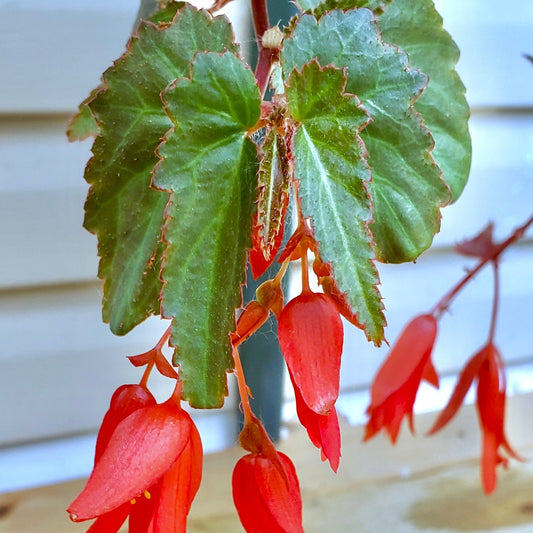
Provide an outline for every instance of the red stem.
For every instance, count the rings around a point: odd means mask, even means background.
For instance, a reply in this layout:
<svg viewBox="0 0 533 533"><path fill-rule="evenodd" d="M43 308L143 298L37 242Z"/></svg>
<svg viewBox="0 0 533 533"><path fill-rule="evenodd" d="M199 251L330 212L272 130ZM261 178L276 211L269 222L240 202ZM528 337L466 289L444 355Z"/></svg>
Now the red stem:
<svg viewBox="0 0 533 533"><path fill-rule="evenodd" d="M520 226L516 228L508 238L497 246L495 246L493 251L489 256L482 258L474 268L468 272L466 276L449 291L437 304L434 308L431 313L437 318L445 311L447 310L451 302L460 291L487 263L496 261L503 251L512 244L523 237L524 234L527 229L533 222L533 215L527 221Z"/></svg>
<svg viewBox="0 0 533 533"><path fill-rule="evenodd" d="M251 0L251 4L254 26L254 30L258 47L258 60L255 72L256 79L262 98L266 91L272 64L272 60L274 56L274 51L263 47L262 40L262 36L270 27L266 0Z"/></svg>
<svg viewBox="0 0 533 533"><path fill-rule="evenodd" d="M496 258L493 262L494 285L493 290L493 301L491 315L491 320L490 325L488 342L493 344L495 333L497 321L498 312L499 308L500 286L499 279L499 264Z"/></svg>

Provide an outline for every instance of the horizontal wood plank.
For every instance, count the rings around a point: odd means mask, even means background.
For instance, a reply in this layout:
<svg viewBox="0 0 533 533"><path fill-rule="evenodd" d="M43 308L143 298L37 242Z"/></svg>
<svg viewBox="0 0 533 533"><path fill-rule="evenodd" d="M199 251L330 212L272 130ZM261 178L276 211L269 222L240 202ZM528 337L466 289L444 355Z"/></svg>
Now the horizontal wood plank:
<svg viewBox="0 0 533 533"><path fill-rule="evenodd" d="M395 448L379 437L366 444L361 443L364 428L343 425L343 456L338 474L334 475L326 463L321 463L318 451L311 445L302 429L292 428L289 436L279 447L293 459L299 477L303 501L303 520L306 533L322 533L333 531L416 533L435 531L479 531L505 533L528 533L532 527L530 488L533 476L531 463L520 464L513 462L509 471L499 470L498 490L490 497L484 496L479 483L479 432L474 407L467 407L445 430L431 438L402 436ZM83 486L84 480L67 483L0 496L0 530L4 533L35 533L43 531L62 533L87 531L87 523L75 525L69 522L65 510ZM243 531L233 505L230 486L232 470L243 451L233 448L224 452L205 456L202 484L191 509L187 530L192 533L239 533ZM511 399L509 403L508 435L514 446L527 457L531 457L533 443L530 432L524 430L523 420L531 411L533 398L529 396ZM432 418L427 415L416 419L419 426L427 428Z"/></svg>

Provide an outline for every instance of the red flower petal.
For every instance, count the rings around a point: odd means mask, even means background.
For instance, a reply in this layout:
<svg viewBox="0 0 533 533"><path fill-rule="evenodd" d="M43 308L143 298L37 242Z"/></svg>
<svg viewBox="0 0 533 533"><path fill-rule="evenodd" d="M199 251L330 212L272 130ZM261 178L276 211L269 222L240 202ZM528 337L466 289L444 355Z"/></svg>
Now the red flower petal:
<svg viewBox="0 0 533 533"><path fill-rule="evenodd" d="M294 466L287 456L278 452L279 459L285 470L285 477L280 473L277 466L268 458L262 455L250 454L243 456L236 465L233 474L232 482L234 502L243 526L248 533L303 533L302 520L302 506L299 485Z"/></svg>
<svg viewBox="0 0 533 533"><path fill-rule="evenodd" d="M412 378L413 373L419 368L421 360L425 364L431 353L437 335L437 321L432 315L419 315L408 324L391 350L386 360L379 370L373 383L371 391L373 405L378 405Z"/></svg>
<svg viewBox="0 0 533 533"><path fill-rule="evenodd" d="M341 454L341 437L337 413L334 406L328 415L319 415L307 407L298 388L294 384L292 376L290 376L294 386L297 416L300 422L306 429L309 437L312 443L321 450L323 460L328 460L333 471L337 472L339 466Z"/></svg>
<svg viewBox="0 0 533 533"><path fill-rule="evenodd" d="M371 402L367 410L369 417L364 438L365 441L371 438L382 428L386 429L393 443L397 440L402 419L407 416L411 432L414 432L413 423L413 407L418 389L423 378L438 386L438 377L430 360L431 353L437 332L437 326L436 319L431 315L421 315L412 320L404 330L375 377L371 390Z"/></svg>
<svg viewBox="0 0 533 533"><path fill-rule="evenodd" d="M129 514L131 504L127 503L108 513L103 515L96 520L87 531L86 533L113 533L118 532L122 525L125 521Z"/></svg>
<svg viewBox="0 0 533 533"><path fill-rule="evenodd" d="M181 454L189 438L190 432L190 417L175 403L170 401L163 404L140 409L131 414L116 427L100 459L96 465L84 489L67 510L74 521L86 520L107 513L141 494L155 483L173 464Z"/></svg>
<svg viewBox="0 0 533 533"><path fill-rule="evenodd" d="M159 500L154 515L154 531L159 532L185 533L188 513L194 498L199 488L202 475L202 465L203 453L201 439L195 425L191 421L191 430L190 437L184 450L175 464L161 479Z"/></svg>
<svg viewBox="0 0 533 533"><path fill-rule="evenodd" d="M140 385L132 384L128 384L120 387L115 391L111 399L109 408L105 415L99 430L96 443L95 456L95 463L99 460L110 439L112 434L119 423L133 412L141 408L156 405L156 401L152 394L146 389Z"/></svg>
<svg viewBox="0 0 533 533"><path fill-rule="evenodd" d="M308 407L320 415L327 415L333 407L339 392L340 366L343 342L343 327L336 305L329 296L320 293L304 292L289 302L280 314L278 325L278 336L282 351L295 383Z"/></svg>
<svg viewBox="0 0 533 533"><path fill-rule="evenodd" d="M465 397L474 379L477 375L481 367L487 356L486 348L482 348L474 357L473 356L463 369L459 377L453 392L447 404L427 434L432 435L444 427L455 415L462 404Z"/></svg>

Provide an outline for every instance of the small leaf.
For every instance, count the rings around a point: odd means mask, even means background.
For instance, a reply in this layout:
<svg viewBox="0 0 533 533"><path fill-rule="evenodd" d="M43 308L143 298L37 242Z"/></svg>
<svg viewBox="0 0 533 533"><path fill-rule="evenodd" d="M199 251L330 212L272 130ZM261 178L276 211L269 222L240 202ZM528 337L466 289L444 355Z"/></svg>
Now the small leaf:
<svg viewBox="0 0 533 533"><path fill-rule="evenodd" d="M497 247L494 242L493 235L494 223L489 223L479 234L472 238L462 241L455 246L455 250L459 253L465 255L465 256L476 257L483 259L491 257L496 250Z"/></svg>
<svg viewBox="0 0 533 533"><path fill-rule="evenodd" d="M275 243L282 240L277 237L283 232L284 218L288 203L289 195L289 160L285 138L279 134L276 127L270 127L267 132L261 150L261 156L258 185L259 191L257 209L257 219L256 223L259 243L266 261L273 260L276 254Z"/></svg>
<svg viewBox="0 0 533 533"><path fill-rule="evenodd" d="M432 155L443 173L443 177L451 189L453 201L457 200L465 186L469 175L471 160L471 142L468 126L470 111L465 96L465 88L455 70L455 65L459 58L459 50L449 34L442 28L442 19L435 8L432 0L395 0L378 20L383 40L400 47L409 54L410 67L420 69L429 76L429 84L415 104L415 109L421 114L435 141L435 146Z"/></svg>
<svg viewBox="0 0 533 533"><path fill-rule="evenodd" d="M85 228L98 235L98 247L100 258L99 275L104 281L103 317L114 333L124 334L152 313L159 314L159 297L161 286L159 275L164 246L161 242L161 232L168 193L150 189L151 172L158 160L154 150L172 124L163 110L160 93L169 83L178 77L188 74L190 62L197 51L209 49L222 52L226 48L234 49L231 27L225 18L212 19L205 11L198 11L191 7L185 7L176 14L173 24L158 25L144 21L130 41L126 52L103 76L104 89L88 104L101 131L92 148L94 156L87 165L85 177L91 186L86 204Z"/></svg>
<svg viewBox="0 0 533 533"><path fill-rule="evenodd" d="M368 151L368 160L372 173L372 181L369 186L373 205L373 221L370 226L375 242L375 248L378 259L389 262L412 261L431 244L434 235L440 228L440 207L450 200L450 192L440 176L440 172L430 154L433 147L433 139L413 108L413 103L427 84L427 77L418 71L409 68L407 55L397 48L383 43L372 14L367 8L345 12L337 10L325 14L318 23L312 15L304 15L296 25L290 38L285 39L282 54L282 64L286 81L294 67L300 68L315 57L322 66L332 64L338 68L346 67L346 91L357 96L373 120L360 134Z"/></svg>
<svg viewBox="0 0 533 533"><path fill-rule="evenodd" d="M171 342L176 348L173 363L179 365L184 397L195 407L218 407L222 405L226 389L226 372L232 368L230 334L235 328L235 309L241 306L241 285L244 281L246 252L251 243L251 226L257 183L257 148L246 134L260 118L260 97L253 73L233 52L220 55L215 53L198 53L192 65L191 79L181 79L163 93L167 112L175 126L159 149L162 160L156 169L153 180L154 186L173 192L166 213L167 219L164 236L167 245L162 273L164 284L162 306L164 317L173 317Z"/></svg>
<svg viewBox="0 0 533 533"><path fill-rule="evenodd" d="M303 67L302 72L295 71L291 74L286 91L289 109L297 124L293 142L294 164L294 176L299 182L299 193L303 215L311 218L314 235L319 244L320 257L324 261L330 263L338 289L346 295L347 301L356 314L368 337L379 345L383 339L385 321L381 299L377 286L379 279L373 260L372 238L368 226L371 219L371 206L366 185L370 178L369 168L362 158L367 154L358 132L368 121L368 117L360 107L357 99L344 93L345 78L342 71L329 67L321 69L317 62L313 61Z"/></svg>

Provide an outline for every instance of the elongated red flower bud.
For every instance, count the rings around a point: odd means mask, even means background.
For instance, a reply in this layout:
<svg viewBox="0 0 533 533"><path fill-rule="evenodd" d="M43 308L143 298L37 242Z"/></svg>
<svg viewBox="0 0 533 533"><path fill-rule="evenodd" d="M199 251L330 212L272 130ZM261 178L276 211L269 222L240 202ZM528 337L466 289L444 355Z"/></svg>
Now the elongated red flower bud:
<svg viewBox="0 0 533 533"><path fill-rule="evenodd" d="M239 317L236 327L236 331L232 335L232 342L234 346L242 343L263 325L269 317L269 310L257 301L253 300L248 303Z"/></svg>
<svg viewBox="0 0 533 533"><path fill-rule="evenodd" d="M236 465L233 474L232 482L234 502L243 526L248 533L303 533L302 520L302 505L299 485L295 469L290 459L281 452L277 452L279 460L285 471L285 476L280 473L278 465L274 464L270 458L259 454L249 454L242 457Z"/></svg>
<svg viewBox="0 0 533 533"><path fill-rule="evenodd" d="M340 367L343 342L343 328L339 313L335 304L329 296L321 293L304 292L289 302L280 314L278 325L278 335L281 348L295 384L301 393L303 399L309 408L320 415L327 415L333 407L339 392Z"/></svg>

